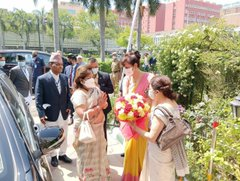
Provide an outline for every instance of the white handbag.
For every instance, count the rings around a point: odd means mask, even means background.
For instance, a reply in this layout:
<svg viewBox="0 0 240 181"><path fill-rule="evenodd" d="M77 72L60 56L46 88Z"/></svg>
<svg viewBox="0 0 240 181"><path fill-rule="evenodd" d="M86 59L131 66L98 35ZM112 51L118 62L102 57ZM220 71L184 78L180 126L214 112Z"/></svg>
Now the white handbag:
<svg viewBox="0 0 240 181"><path fill-rule="evenodd" d="M80 130L79 141L83 143L91 143L96 141L96 137L94 133L90 123L89 122L89 117L87 112L84 112L83 117L83 119L80 126ZM87 118L87 120L84 119Z"/></svg>

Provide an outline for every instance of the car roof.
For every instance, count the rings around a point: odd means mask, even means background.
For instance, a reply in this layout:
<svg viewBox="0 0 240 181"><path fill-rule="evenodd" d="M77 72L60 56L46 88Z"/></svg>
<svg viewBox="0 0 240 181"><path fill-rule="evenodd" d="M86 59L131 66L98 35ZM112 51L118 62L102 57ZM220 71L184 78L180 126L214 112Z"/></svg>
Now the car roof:
<svg viewBox="0 0 240 181"><path fill-rule="evenodd" d="M32 53L34 51L35 51L37 50L22 50L16 49L13 49L9 50L0 50L0 53L6 53L10 52L8 53L15 52L19 52L19 53L23 52ZM36 51L39 53L46 54L52 55L50 53L41 51Z"/></svg>
<svg viewBox="0 0 240 181"><path fill-rule="evenodd" d="M23 53L27 52L28 53L33 53L31 52L36 51L41 54L45 54L51 56L51 53L46 52L42 51L34 50L26 50L16 49L13 49L9 50L0 50L0 53ZM67 57L63 56L61 56L65 59L67 59Z"/></svg>

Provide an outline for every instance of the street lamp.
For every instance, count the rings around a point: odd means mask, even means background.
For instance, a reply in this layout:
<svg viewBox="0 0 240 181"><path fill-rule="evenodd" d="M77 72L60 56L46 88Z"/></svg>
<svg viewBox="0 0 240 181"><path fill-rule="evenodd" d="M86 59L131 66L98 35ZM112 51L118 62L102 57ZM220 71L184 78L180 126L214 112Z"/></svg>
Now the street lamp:
<svg viewBox="0 0 240 181"><path fill-rule="evenodd" d="M239 94L236 98L235 96L235 100L234 100L230 103L232 107L232 111L234 118L236 118L240 117L240 96Z"/></svg>

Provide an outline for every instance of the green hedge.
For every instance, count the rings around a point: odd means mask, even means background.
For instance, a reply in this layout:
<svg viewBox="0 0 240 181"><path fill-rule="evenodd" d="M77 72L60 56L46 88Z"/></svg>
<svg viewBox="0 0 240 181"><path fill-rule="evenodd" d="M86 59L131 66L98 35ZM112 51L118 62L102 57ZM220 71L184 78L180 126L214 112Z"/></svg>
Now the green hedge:
<svg viewBox="0 0 240 181"><path fill-rule="evenodd" d="M111 63L113 62L109 61L101 62L99 60L99 69L104 72L111 73Z"/></svg>

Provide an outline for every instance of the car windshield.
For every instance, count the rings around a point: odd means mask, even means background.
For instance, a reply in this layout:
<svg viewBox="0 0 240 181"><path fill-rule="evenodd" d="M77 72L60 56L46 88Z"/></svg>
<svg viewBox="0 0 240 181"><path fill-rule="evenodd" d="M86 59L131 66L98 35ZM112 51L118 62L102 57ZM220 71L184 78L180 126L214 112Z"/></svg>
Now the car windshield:
<svg viewBox="0 0 240 181"><path fill-rule="evenodd" d="M13 93L15 89L9 89L10 85L12 85L11 81L7 84L3 84L2 87L2 91L4 92L7 102L10 107L15 118L16 122L20 127L29 145L32 150L33 151L37 150L37 143L35 137L34 139L33 121L31 116L30 115L29 111L24 110L27 109L23 103L23 98L19 95L21 94L14 95ZM4 81L3 80L0 82L8 81L10 80L7 78L6 77Z"/></svg>
<svg viewBox="0 0 240 181"><path fill-rule="evenodd" d="M17 64L16 57L17 55L21 55L21 56L25 57L26 63L29 65L33 64L32 63L32 57L31 52L11 52L7 53L3 53L4 58L5 57L7 65L8 64Z"/></svg>
<svg viewBox="0 0 240 181"><path fill-rule="evenodd" d="M12 160L11 151L9 145L9 141L7 135L6 137L6 132L7 130L2 123L3 123L2 118L2 114L0 117L0 135L1 139L0 144L0 180L9 180L9 173L11 172L12 175L14 175L14 168Z"/></svg>

